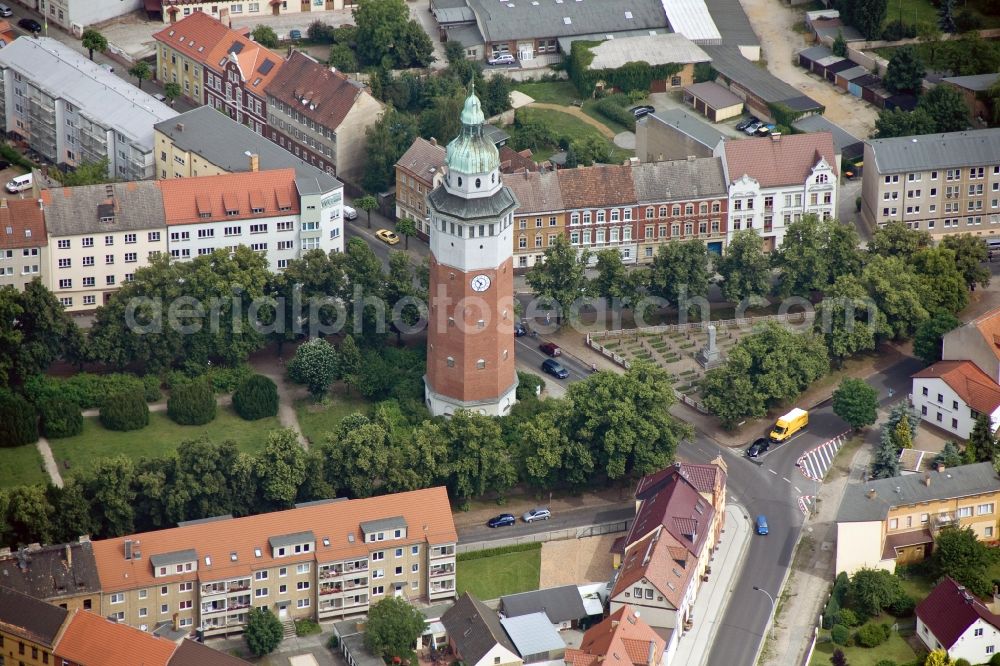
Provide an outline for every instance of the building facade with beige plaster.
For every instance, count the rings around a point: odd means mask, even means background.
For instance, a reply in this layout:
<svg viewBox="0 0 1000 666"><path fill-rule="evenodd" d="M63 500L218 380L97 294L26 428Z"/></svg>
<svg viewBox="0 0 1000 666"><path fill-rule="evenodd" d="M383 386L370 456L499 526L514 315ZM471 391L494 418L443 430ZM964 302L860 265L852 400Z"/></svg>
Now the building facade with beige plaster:
<svg viewBox="0 0 1000 666"><path fill-rule="evenodd" d="M395 165L396 175L396 220L407 218L414 220L418 237L426 241L430 233L430 219L426 201L426 196L443 182L447 170L445 149L434 138L426 140L418 136Z"/></svg>

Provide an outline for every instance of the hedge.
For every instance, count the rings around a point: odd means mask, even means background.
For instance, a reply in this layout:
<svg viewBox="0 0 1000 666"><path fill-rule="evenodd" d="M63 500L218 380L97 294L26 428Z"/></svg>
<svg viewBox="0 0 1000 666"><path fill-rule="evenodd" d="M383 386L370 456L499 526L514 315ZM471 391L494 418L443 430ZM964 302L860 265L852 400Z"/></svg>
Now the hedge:
<svg viewBox="0 0 1000 666"><path fill-rule="evenodd" d="M635 116L626 106L631 103L628 97L624 95L612 95L598 100L594 105L594 110L606 118L624 126L631 131L635 131Z"/></svg>
<svg viewBox="0 0 1000 666"><path fill-rule="evenodd" d="M211 422L216 416L217 406L215 396L206 380L186 382L173 389L167 403L167 414L170 419L181 425L201 425Z"/></svg>
<svg viewBox="0 0 1000 666"><path fill-rule="evenodd" d="M124 393L109 396L100 409L100 421L105 428L116 431L129 431L136 430L146 427L149 423L149 409L141 394L135 393Z"/></svg>
<svg viewBox="0 0 1000 666"><path fill-rule="evenodd" d="M850 638L850 630L843 625L837 624L831 628L831 640L838 645L846 645Z"/></svg>
<svg viewBox="0 0 1000 666"><path fill-rule="evenodd" d="M202 368L189 368L187 372L183 371L173 371L167 374L165 384L171 391L180 385L197 380L207 380L215 394L229 394L235 391L242 382L254 373L248 365L240 365L235 367L217 366L212 366L206 369Z"/></svg>
<svg viewBox="0 0 1000 666"><path fill-rule="evenodd" d="M278 413L279 402L276 384L269 378L260 374L250 376L242 382L233 394L232 401L234 409L241 418L250 421L274 416Z"/></svg>
<svg viewBox="0 0 1000 666"><path fill-rule="evenodd" d="M35 407L19 395L13 394L0 395L0 447L17 447L36 442L39 438L38 423L38 415Z"/></svg>
<svg viewBox="0 0 1000 666"><path fill-rule="evenodd" d="M867 648L872 648L882 644L890 637L891 630L888 624L881 624L867 623L860 628L856 634L856 643Z"/></svg>
<svg viewBox="0 0 1000 666"><path fill-rule="evenodd" d="M47 438L56 439L70 437L80 434L83 429L83 418L80 407L74 401L62 399L49 399L42 402L39 406L42 430Z"/></svg>
<svg viewBox="0 0 1000 666"><path fill-rule="evenodd" d="M573 42L569 56L565 60L567 73L581 95L588 97L592 95L598 82L602 82L608 87L626 93L636 90L649 91L654 80L668 79L682 70L682 65L674 63L652 66L646 62L629 62L622 66L614 69L592 70L590 66L594 58L591 48L602 42L579 40Z"/></svg>
<svg viewBox="0 0 1000 666"><path fill-rule="evenodd" d="M54 399L73 401L82 409L99 408L111 394L136 393L148 400L157 400L161 397L159 391L160 379L153 374L142 378L132 374L116 373L101 375L90 373L79 373L67 378L59 378L37 375L27 379L24 386L24 393L29 400L37 405L47 400Z"/></svg>
<svg viewBox="0 0 1000 666"><path fill-rule="evenodd" d="M518 552L522 552L536 550L540 550L542 545L541 542L531 542L475 551L460 553L456 556L456 561L466 561L487 558L495 556Z"/></svg>

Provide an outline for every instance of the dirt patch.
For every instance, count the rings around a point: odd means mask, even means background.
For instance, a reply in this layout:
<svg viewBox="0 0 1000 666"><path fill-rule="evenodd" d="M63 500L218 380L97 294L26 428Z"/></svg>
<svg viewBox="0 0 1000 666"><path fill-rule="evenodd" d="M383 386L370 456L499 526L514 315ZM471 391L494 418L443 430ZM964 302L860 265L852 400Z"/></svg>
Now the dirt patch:
<svg viewBox="0 0 1000 666"><path fill-rule="evenodd" d="M604 582L610 580L613 573L612 558L610 551L614 541L621 534L613 534L596 537L547 542L542 544L539 588L543 588L572 584L582 584L588 582Z"/></svg>

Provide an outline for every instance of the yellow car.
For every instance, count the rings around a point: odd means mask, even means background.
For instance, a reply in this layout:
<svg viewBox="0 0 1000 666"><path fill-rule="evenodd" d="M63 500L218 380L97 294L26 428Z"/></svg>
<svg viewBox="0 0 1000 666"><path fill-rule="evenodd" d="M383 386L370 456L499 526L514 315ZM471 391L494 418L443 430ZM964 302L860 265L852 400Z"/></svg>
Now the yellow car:
<svg viewBox="0 0 1000 666"><path fill-rule="evenodd" d="M394 245L400 242L399 236L395 233L386 229L380 229L375 234L378 239L390 245Z"/></svg>

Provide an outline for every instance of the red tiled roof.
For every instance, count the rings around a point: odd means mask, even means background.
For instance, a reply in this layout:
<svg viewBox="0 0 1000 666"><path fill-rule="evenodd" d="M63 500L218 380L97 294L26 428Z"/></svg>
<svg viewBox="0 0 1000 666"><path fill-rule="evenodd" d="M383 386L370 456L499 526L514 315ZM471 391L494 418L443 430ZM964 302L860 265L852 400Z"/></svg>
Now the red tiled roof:
<svg viewBox="0 0 1000 666"><path fill-rule="evenodd" d="M0 249L12 249L43 246L47 245L47 238L43 210L35 199L13 199L1 198L0 203Z"/></svg>
<svg viewBox="0 0 1000 666"><path fill-rule="evenodd" d="M836 153L831 132L810 133L748 139L724 142L724 154L729 181L736 181L744 175L748 175L758 181L763 188L804 183L815 166L823 157L836 174Z"/></svg>
<svg viewBox="0 0 1000 666"><path fill-rule="evenodd" d="M192 224L226 220L239 220L299 213L299 201L295 184L295 169L288 168L265 171L232 173L205 177L172 179L156 181L162 193L166 225ZM236 210L238 214L232 215L226 213Z"/></svg>
<svg viewBox="0 0 1000 666"><path fill-rule="evenodd" d="M603 208L626 206L633 206L637 204L637 197L631 172L631 167L623 165L596 165L596 166L568 169L561 169L557 172L562 198L566 209Z"/></svg>
<svg viewBox="0 0 1000 666"><path fill-rule="evenodd" d="M419 180L428 185L432 184L435 175L443 172L446 166L446 149L435 141L431 142L418 136L397 162L396 166L406 170Z"/></svg>
<svg viewBox="0 0 1000 666"><path fill-rule="evenodd" d="M967 405L978 412L991 415L1000 405L1000 385L994 382L977 366L972 361L940 361L913 375L914 378L937 378L941 379L958 394Z"/></svg>
<svg viewBox="0 0 1000 666"><path fill-rule="evenodd" d="M1000 630L1000 617L992 613L981 601L949 577L945 577L916 608L916 615L929 629L945 649L950 649L972 624L981 619Z"/></svg>
<svg viewBox="0 0 1000 666"><path fill-rule="evenodd" d="M232 43L227 38L230 34L239 35L240 33L232 30L206 12L195 12L190 15L154 34L153 39L169 47L194 60L205 64L209 53L221 42Z"/></svg>
<svg viewBox="0 0 1000 666"><path fill-rule="evenodd" d="M655 587L668 603L675 609L679 608L697 562L697 557L680 544L673 535L665 529L661 528L655 532L628 547L617 575L611 597L615 598L631 589L638 582L644 580Z"/></svg>
<svg viewBox="0 0 1000 666"><path fill-rule="evenodd" d="M509 174L526 170L532 172L536 172L540 170L540 165L532 159L532 153L530 149L526 149L520 152L516 151L506 145L500 147L499 152L502 173Z"/></svg>
<svg viewBox="0 0 1000 666"><path fill-rule="evenodd" d="M629 605L625 604L610 616L584 633L579 649L566 649L565 660L569 666L591 666L597 662L605 666L651 666L659 663L665 647L665 641L661 638L633 611ZM650 645L653 645L653 658L650 662Z"/></svg>
<svg viewBox="0 0 1000 666"><path fill-rule="evenodd" d="M343 122L359 97L368 92L347 77L317 62L305 54L294 51L266 88L267 94L294 108L295 111L324 127L335 129Z"/></svg>
<svg viewBox="0 0 1000 666"><path fill-rule="evenodd" d="M173 642L155 636L130 626L113 622L87 611L77 610L73 614L54 650L57 656L80 666L103 666L108 663L117 666L167 666L176 646Z"/></svg>
<svg viewBox="0 0 1000 666"><path fill-rule="evenodd" d="M684 476L674 473L666 476L656 492L647 494L642 500L635 519L627 537L626 547L662 526L668 530L676 541L696 556L700 553L708 537L715 511L711 504L702 497L694 486ZM693 540L685 535L693 535Z"/></svg>
<svg viewBox="0 0 1000 666"><path fill-rule="evenodd" d="M247 90L255 94L263 100L267 86L283 68L284 61L281 56L258 44L247 37L234 31L230 31L210 49L205 59L206 66L215 71L221 71L230 55L234 53Z"/></svg>
<svg viewBox="0 0 1000 666"><path fill-rule="evenodd" d="M997 358L1000 358L1000 307L981 316L969 324L975 326L987 343L987 346Z"/></svg>

